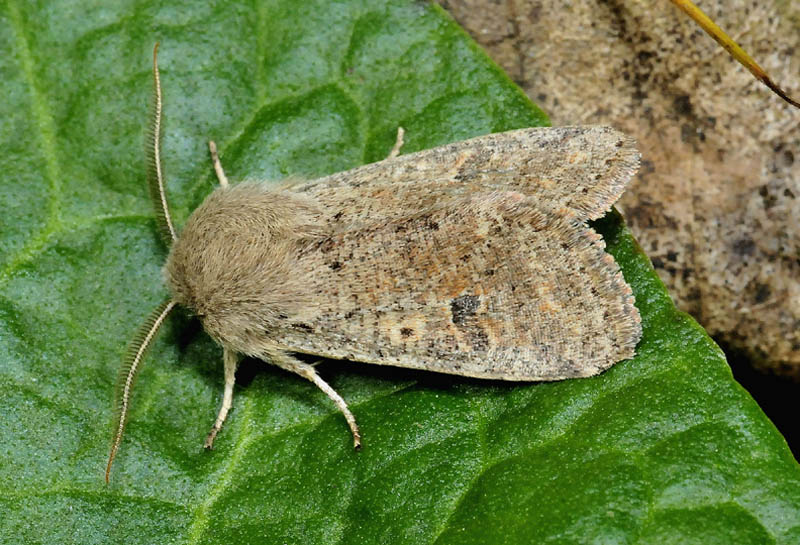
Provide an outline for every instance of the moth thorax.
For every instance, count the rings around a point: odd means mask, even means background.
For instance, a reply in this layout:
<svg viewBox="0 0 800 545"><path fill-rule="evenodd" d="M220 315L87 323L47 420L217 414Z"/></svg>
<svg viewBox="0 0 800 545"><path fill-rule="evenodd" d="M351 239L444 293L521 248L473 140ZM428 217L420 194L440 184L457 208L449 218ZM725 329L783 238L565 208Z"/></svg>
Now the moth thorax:
<svg viewBox="0 0 800 545"><path fill-rule="evenodd" d="M246 313L250 315L281 314L288 299L302 299L302 293L294 293L303 283L299 281L296 263L298 253L308 240L319 236L318 214L314 205L288 192L270 190L261 184L246 183L228 188L217 189L192 213L171 249L164 268L165 278L175 301L202 317L222 319L223 315Z"/></svg>

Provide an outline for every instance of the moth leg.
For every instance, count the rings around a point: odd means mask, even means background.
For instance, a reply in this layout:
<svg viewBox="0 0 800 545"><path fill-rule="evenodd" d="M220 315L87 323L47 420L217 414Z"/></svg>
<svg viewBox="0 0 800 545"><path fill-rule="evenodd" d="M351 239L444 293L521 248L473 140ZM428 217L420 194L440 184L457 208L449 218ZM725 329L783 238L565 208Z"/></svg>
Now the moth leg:
<svg viewBox="0 0 800 545"><path fill-rule="evenodd" d="M235 384L235 373L239 362L238 354L224 347L223 355L225 382L223 398L222 404L215 422L205 440L204 444L204 448L209 449L213 449L213 443L217 434L220 430L232 405L234 382Z"/></svg>
<svg viewBox="0 0 800 545"><path fill-rule="evenodd" d="M213 141L209 141L209 149L211 156L214 169L221 187L225 188L229 186L228 180L225 174L219 159L216 145Z"/></svg>
<svg viewBox="0 0 800 545"><path fill-rule="evenodd" d="M300 361L295 358L283 353L272 353L270 359L271 362L284 369L295 373L312 382L324 392L336 405L343 414L352 433L354 441L354 447L358 450L361 446L361 441L359 429L354 416L349 409L343 398L317 374L315 368L311 365Z"/></svg>
<svg viewBox="0 0 800 545"><path fill-rule="evenodd" d="M390 159L398 156L401 148L404 143L404 135L405 131L402 127L398 127L396 141L392 149L386 159Z"/></svg>

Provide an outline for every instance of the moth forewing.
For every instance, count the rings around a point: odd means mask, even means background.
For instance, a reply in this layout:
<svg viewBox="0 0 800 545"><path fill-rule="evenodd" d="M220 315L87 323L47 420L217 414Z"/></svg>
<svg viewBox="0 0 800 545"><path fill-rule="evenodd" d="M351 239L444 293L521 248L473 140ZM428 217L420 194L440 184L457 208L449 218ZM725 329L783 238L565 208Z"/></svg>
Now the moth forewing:
<svg viewBox="0 0 800 545"><path fill-rule="evenodd" d="M338 226L356 228L363 222L374 223L382 219L401 218L455 197L502 191L518 191L534 199L540 208L553 211L557 215L570 215L581 221L597 219L603 216L617 200L638 168L640 156L633 138L610 127L598 126L574 126L549 128L529 128L482 136L359 167L309 182L293 185L292 191L311 195Z"/></svg>
<svg viewBox="0 0 800 545"><path fill-rule="evenodd" d="M314 304L275 324L269 334L272 340L292 350L335 358L421 369L473 377L521 381L555 380L596 374L618 361L632 357L641 332L632 293L615 261L605 252L602 237L575 218L540 210L531 199L516 191L497 192L455 198L404 218L398 218L325 237L298 258L296 268L304 286L316 296Z"/></svg>
<svg viewBox="0 0 800 545"><path fill-rule="evenodd" d="M178 303L199 316L207 332L224 348L225 388L222 405L205 445L210 448L232 404L234 376L238 355L253 356L295 373L317 385L341 410L359 447L359 429L343 398L318 375L315 367L295 357L298 353L486 378L521 381L553 380L593 375L633 355L642 330L631 289L601 239L585 222L601 216L618 198L639 164L634 140L608 127L573 127L520 130L491 135L399 157L403 129L387 160L315 180L274 186L256 181L229 186L212 142L209 149L220 184L191 215L177 238L169 216L160 164L161 93L154 50L154 92L156 96L149 150L151 194L166 242L173 241L163 270L172 299L149 319L133 365L127 362L126 383L131 383L145 349L169 310ZM107 471L119 446L128 403L126 396Z"/></svg>

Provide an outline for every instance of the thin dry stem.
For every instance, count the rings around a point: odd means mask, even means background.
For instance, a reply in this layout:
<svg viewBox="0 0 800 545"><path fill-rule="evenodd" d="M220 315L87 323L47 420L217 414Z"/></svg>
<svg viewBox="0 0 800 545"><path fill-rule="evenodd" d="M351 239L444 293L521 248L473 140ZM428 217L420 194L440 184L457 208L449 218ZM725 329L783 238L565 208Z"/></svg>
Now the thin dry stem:
<svg viewBox="0 0 800 545"><path fill-rule="evenodd" d="M710 18L690 0L671 0L674 5L683 11L727 51L755 77L785 101L800 109L800 104L788 96L768 75L747 53Z"/></svg>

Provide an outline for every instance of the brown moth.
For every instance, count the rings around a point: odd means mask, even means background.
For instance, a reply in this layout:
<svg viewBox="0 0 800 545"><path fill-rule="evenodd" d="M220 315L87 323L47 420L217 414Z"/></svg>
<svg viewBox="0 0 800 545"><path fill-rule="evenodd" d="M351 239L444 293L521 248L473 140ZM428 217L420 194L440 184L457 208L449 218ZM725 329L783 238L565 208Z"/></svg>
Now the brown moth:
<svg viewBox="0 0 800 545"><path fill-rule="evenodd" d="M179 237L170 219L160 160L161 94L156 47L154 51L154 106L148 144L149 182L161 230L171 248L163 271L172 297L154 311L131 346L120 376L118 420L106 471L106 481L121 441L130 403L133 380L149 345L170 311L181 304L199 317L210 336L223 347L225 384L222 405L204 446L210 448L231 407L236 368L240 355L261 359L312 381L330 397L344 415L358 448L361 434L344 400L298 354L404 367L472 377L518 381L549 381L594 375L633 355L642 330L631 289L600 237L585 222L601 217L613 205L638 167L639 157L633 139L608 127L531 128L490 135L398 157L403 132L386 160L308 182L296 181L277 186L251 182L229 185L212 142L209 147L220 184L190 216Z"/></svg>

